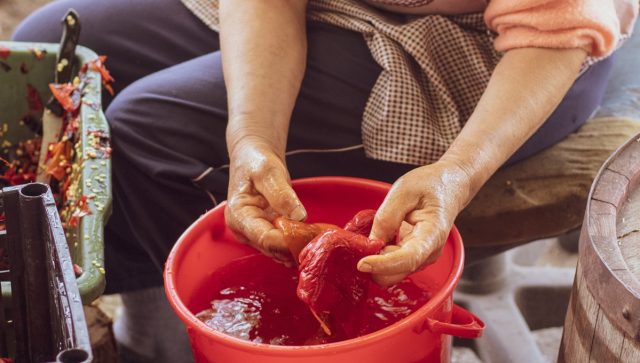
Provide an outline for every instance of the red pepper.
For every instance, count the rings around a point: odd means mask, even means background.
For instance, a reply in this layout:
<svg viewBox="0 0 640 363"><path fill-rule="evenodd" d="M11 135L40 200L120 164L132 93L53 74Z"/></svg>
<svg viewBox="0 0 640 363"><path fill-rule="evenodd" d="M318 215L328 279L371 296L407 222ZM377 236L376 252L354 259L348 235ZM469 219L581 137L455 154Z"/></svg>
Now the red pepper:
<svg viewBox="0 0 640 363"><path fill-rule="evenodd" d="M50 83L49 87L53 95L60 104L64 110L70 113L75 113L78 109L80 105L81 97L80 91L77 87L70 83L62 84L58 84Z"/></svg>
<svg viewBox="0 0 640 363"><path fill-rule="evenodd" d="M350 314L361 301L366 294L366 288L370 281L370 275L358 271L356 265L361 258L370 255L379 253L385 245L384 241L367 239L364 235L345 230L335 229L321 234L308 244L302 251L299 257L300 263L300 276L297 291L298 297L309 306L318 319L327 334L337 333L341 335L352 336L355 332L349 330L356 325L348 323ZM347 225L362 224L369 224L354 219Z"/></svg>
<svg viewBox="0 0 640 363"><path fill-rule="evenodd" d="M102 79L102 83L105 89L113 96L114 92L112 85L115 81L115 80L110 74L108 70L105 65L107 58L106 56L99 56L98 58L90 62L82 68L81 73L85 73L88 67L89 68L100 73Z"/></svg>
<svg viewBox="0 0 640 363"><path fill-rule="evenodd" d="M88 200L89 198L84 194L76 203L73 214L69 220L67 227L71 227L74 228L78 226L81 218L87 215L91 214L91 210L89 208Z"/></svg>
<svg viewBox="0 0 640 363"><path fill-rule="evenodd" d="M285 238L285 242L295 262L298 263L298 258L303 248L318 235L328 230L340 228L334 225L321 223L313 224L308 224L291 220L284 217L279 217L275 219L274 224L278 229L282 230Z"/></svg>
<svg viewBox="0 0 640 363"><path fill-rule="evenodd" d="M0 46L0 58L5 59L7 59L10 55L11 54L11 50L8 48Z"/></svg>
<svg viewBox="0 0 640 363"><path fill-rule="evenodd" d="M8 63L1 61L0 62L0 67L3 71L8 72L9 72L13 69L12 68Z"/></svg>
<svg viewBox="0 0 640 363"><path fill-rule="evenodd" d="M11 167L11 163L5 159L1 157L0 158L0 162L4 163L7 167Z"/></svg>
<svg viewBox="0 0 640 363"><path fill-rule="evenodd" d="M43 104L41 100L40 95L37 89L31 85L27 83L27 101L29 109L32 112L38 114L42 113L43 109Z"/></svg>
<svg viewBox="0 0 640 363"><path fill-rule="evenodd" d="M78 265L77 264L73 264L73 268L76 278L80 277L83 273L83 269Z"/></svg>
<svg viewBox="0 0 640 363"><path fill-rule="evenodd" d="M364 235L368 237L371 232L376 211L371 209L359 211L345 226L345 230L353 232L359 234Z"/></svg>
<svg viewBox="0 0 640 363"><path fill-rule="evenodd" d="M31 48L30 50L32 54L36 57L37 60L43 60L47 54L47 51L43 49L35 48Z"/></svg>
<svg viewBox="0 0 640 363"><path fill-rule="evenodd" d="M67 176L67 169L71 166L73 147L72 143L67 141L62 141L54 144L50 144L50 149L46 159L46 174L51 176L57 180L60 181Z"/></svg>

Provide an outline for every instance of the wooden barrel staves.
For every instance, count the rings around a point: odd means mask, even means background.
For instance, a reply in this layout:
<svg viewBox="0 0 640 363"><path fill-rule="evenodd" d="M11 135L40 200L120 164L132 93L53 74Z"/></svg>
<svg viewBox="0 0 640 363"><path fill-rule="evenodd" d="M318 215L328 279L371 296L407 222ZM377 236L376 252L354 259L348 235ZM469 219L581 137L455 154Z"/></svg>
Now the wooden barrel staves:
<svg viewBox="0 0 640 363"><path fill-rule="evenodd" d="M580 238L579 260L569 306L564 325L564 330L558 362L640 362L640 135L637 135L614 153L604 165L595 180L588 201Z"/></svg>

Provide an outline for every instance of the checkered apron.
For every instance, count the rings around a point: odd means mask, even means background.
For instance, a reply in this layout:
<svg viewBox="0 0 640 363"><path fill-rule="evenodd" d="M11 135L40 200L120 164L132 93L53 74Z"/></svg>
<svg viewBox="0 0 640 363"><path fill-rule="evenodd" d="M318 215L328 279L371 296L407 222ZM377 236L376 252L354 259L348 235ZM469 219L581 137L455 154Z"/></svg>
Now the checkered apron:
<svg viewBox="0 0 640 363"><path fill-rule="evenodd" d="M308 19L362 33L376 62L382 67L382 71L373 88L363 114L362 127L363 144L368 157L381 160L418 165L433 163L438 160L461 130L481 96L500 57L493 47L494 34L487 29L481 13L451 16L430 15L426 16L409 16L381 11L362 2L354 0L310 0L308 7ZM202 21L213 29L218 30L218 0L182 0ZM407 0L422 4L430 1L418 0Z"/></svg>

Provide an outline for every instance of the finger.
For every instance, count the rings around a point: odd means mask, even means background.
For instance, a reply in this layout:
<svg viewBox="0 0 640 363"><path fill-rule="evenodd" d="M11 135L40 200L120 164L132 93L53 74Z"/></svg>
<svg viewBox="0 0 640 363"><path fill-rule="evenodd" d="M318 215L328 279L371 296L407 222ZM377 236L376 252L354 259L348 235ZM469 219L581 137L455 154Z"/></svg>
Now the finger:
<svg viewBox="0 0 640 363"><path fill-rule="evenodd" d="M391 241L396 236L405 217L410 211L414 209L418 198L411 198L412 193L400 192L396 192L396 187L394 186L376 213L371 233L369 238L381 240L387 242Z"/></svg>
<svg viewBox="0 0 640 363"><path fill-rule="evenodd" d="M412 224L408 223L405 221L403 221L399 229L396 239L396 244L400 245L401 241L405 240L408 235L412 232L414 226Z"/></svg>
<svg viewBox="0 0 640 363"><path fill-rule="evenodd" d="M405 240L401 241L401 247L386 254L368 256L360 260L358 264L358 270L365 272L370 272L375 275L397 275L408 274L417 270L427 264L434 261L437 257L442 244L438 239L440 234L436 231L433 223L425 221L415 225L411 233Z"/></svg>
<svg viewBox="0 0 640 363"><path fill-rule="evenodd" d="M362 258L358 263L357 267L359 271L371 273L375 275L394 275L407 274L413 271L414 267L418 264L416 258L411 250L403 246L394 251L384 255L373 255Z"/></svg>
<svg viewBox="0 0 640 363"><path fill-rule="evenodd" d="M251 205L237 205L231 202L226 211L228 225L235 231L243 235L255 246L271 256L284 255L287 250L284 240L284 236L280 230L275 228L266 218L266 213L261 208Z"/></svg>
<svg viewBox="0 0 640 363"><path fill-rule="evenodd" d="M254 182L257 191L265 197L271 207L279 214L296 221L302 221L306 219L307 215L306 211L296 194L290 185L286 175L277 171L272 171L265 176Z"/></svg>
<svg viewBox="0 0 640 363"><path fill-rule="evenodd" d="M269 206L265 210L264 208L266 219L269 221L273 223L274 221L277 217L280 217L280 214L276 212L273 208ZM269 205L268 204L268 203L265 198L265 204Z"/></svg>
<svg viewBox="0 0 640 363"><path fill-rule="evenodd" d="M404 274L392 275L372 275L373 280L379 285L384 287L392 285L402 280L408 274ZM380 254L384 255L393 252L401 247L397 245L389 245L384 248Z"/></svg>
<svg viewBox="0 0 640 363"><path fill-rule="evenodd" d="M436 261L440 255L452 227L452 223L448 222L443 212L435 208L426 208L428 209L416 210L408 215L408 219L409 223L416 223L410 234L399 244L404 244L412 241L417 244L416 253L421 253L421 268ZM419 241L426 241L420 245ZM420 248L426 249L423 251L418 249Z"/></svg>

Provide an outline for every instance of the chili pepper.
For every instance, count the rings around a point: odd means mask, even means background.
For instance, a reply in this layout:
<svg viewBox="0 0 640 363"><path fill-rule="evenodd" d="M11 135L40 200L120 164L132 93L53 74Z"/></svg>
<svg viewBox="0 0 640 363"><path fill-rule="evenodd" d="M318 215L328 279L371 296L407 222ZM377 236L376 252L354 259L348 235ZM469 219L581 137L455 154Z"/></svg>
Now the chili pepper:
<svg viewBox="0 0 640 363"><path fill-rule="evenodd" d="M49 149L49 154L46 159L46 174L51 176L60 182L67 174L66 170L71 166L73 147L72 143L67 141L62 141L54 144L50 144Z"/></svg>
<svg viewBox="0 0 640 363"><path fill-rule="evenodd" d="M81 99L81 94L79 88L70 83L62 84L58 84L50 83L49 87L52 93L55 98L60 104L65 111L71 113L75 113L78 109L80 105Z"/></svg>
<svg viewBox="0 0 640 363"><path fill-rule="evenodd" d="M39 147L39 140L34 139L16 143L10 147L10 152L5 152L5 156L1 158L0 171L0 186L16 185L31 182L35 180L35 173L37 165L37 158L35 146Z"/></svg>
<svg viewBox="0 0 640 363"><path fill-rule="evenodd" d="M68 227L72 227L74 228L78 226L81 218L87 215L91 214L91 210L89 208L88 202L88 198L86 195L82 195L78 200L75 205L75 209L68 223Z"/></svg>
<svg viewBox="0 0 640 363"><path fill-rule="evenodd" d="M284 217L279 217L274 220L274 224L278 229L282 230L285 238L285 243L296 263L298 262L298 257L303 248L312 240L321 233L331 229L335 229L340 228L334 225L320 223L314 224L308 224L291 220Z"/></svg>
<svg viewBox="0 0 640 363"><path fill-rule="evenodd" d="M11 167L11 163L5 159L1 157L0 158L0 162L4 163L7 167Z"/></svg>
<svg viewBox="0 0 640 363"><path fill-rule="evenodd" d="M44 110L42 101L41 100L40 95L38 91L35 87L30 84L27 84L27 101L29 110L34 113L40 114Z"/></svg>
<svg viewBox="0 0 640 363"><path fill-rule="evenodd" d="M37 60L43 60L47 54L47 51L43 49L35 48L31 48L30 50Z"/></svg>
<svg viewBox="0 0 640 363"><path fill-rule="evenodd" d="M8 48L0 46L0 58L5 59L7 59L10 55L11 54L11 50Z"/></svg>
<svg viewBox="0 0 640 363"><path fill-rule="evenodd" d="M47 160L47 173L53 176L50 186L66 230L77 227L83 217L91 213L88 201L93 198L83 195L79 196L82 159L77 158L75 149L80 139L78 114L81 103L92 103L82 99L82 90L88 82L87 69L86 65L72 83L60 85L50 85L50 89L65 111L63 116L64 128L59 141L52 144ZM5 139L1 146L0 163L0 187L27 183L35 181L38 164L41 137L12 143ZM37 134L41 132L40 117L44 109L42 100L37 89L28 83L26 93L28 111L19 123ZM88 150L94 153L98 152L100 158L108 158L110 154L109 139L106 132L98 130L92 132L94 140L93 146L95 150ZM101 58L98 64L94 65L108 83L113 81L103 65L105 58ZM44 51L35 48L31 50L35 58L42 59L47 55ZM27 66L24 62L20 68L23 73L29 72ZM10 53L3 53L0 48L0 58ZM100 109L100 104L91 104L96 109ZM0 230L4 225L0 219ZM7 131L2 129L2 133Z"/></svg>
<svg viewBox="0 0 640 363"><path fill-rule="evenodd" d="M376 211L371 209L359 211L345 226L345 230L353 232L359 234L364 235L368 237L371 232Z"/></svg>
<svg viewBox="0 0 640 363"><path fill-rule="evenodd" d="M85 73L87 70L89 68L100 73L101 74L102 82L103 87L113 96L114 92L112 85L115 81L115 80L110 74L108 70L105 65L107 58L106 56L99 56L98 58L88 63L83 67L81 72Z"/></svg>
<svg viewBox="0 0 640 363"><path fill-rule="evenodd" d="M83 269L78 265L77 264L73 264L73 268L76 278L80 277L83 273Z"/></svg>
<svg viewBox="0 0 640 363"><path fill-rule="evenodd" d="M7 63L3 61L0 61L0 68L6 72L10 72L12 69L12 67Z"/></svg>
<svg viewBox="0 0 640 363"><path fill-rule="evenodd" d="M299 256L300 264L299 268L300 276L297 291L297 297L308 305L327 334L331 335L335 329L341 334L351 335L355 332L346 331L354 324L344 324L349 318L349 314L361 301L366 294L366 288L370 280L370 275L358 271L356 267L358 260L365 256L379 253L386 244L381 240L371 240L360 234L340 229L333 229L325 232L317 237L304 248Z"/></svg>

